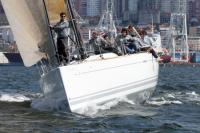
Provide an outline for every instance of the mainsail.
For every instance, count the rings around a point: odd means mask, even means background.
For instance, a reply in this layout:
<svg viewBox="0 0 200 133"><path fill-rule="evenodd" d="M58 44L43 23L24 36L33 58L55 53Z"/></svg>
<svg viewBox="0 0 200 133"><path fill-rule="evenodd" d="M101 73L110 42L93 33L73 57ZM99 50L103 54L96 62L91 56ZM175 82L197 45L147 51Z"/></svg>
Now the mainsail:
<svg viewBox="0 0 200 133"><path fill-rule="evenodd" d="M31 66L36 63L43 58L47 58L49 59L51 63L56 61L55 53L55 49L51 38L49 35L48 30L49 32L48 27L46 21L46 16L44 8L44 4L42 0L3 0L2 3L4 9L8 19L10 25L14 35L16 41L25 66Z"/></svg>

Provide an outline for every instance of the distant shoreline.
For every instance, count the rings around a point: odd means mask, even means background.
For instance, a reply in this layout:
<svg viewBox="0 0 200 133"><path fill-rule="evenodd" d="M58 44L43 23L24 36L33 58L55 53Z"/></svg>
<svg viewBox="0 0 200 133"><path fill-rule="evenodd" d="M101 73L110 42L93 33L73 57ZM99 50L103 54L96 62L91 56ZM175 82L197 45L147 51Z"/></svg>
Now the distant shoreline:
<svg viewBox="0 0 200 133"><path fill-rule="evenodd" d="M165 66L163 67L168 66L189 66L196 67L200 67L200 63L181 63L175 62L171 62L169 63L162 63L158 64L162 67Z"/></svg>

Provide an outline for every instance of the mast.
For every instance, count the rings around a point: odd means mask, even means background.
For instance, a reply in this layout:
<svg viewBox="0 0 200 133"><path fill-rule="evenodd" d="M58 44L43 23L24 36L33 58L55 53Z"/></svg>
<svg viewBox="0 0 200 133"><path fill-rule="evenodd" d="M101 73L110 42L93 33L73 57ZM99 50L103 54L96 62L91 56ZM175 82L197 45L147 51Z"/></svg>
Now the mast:
<svg viewBox="0 0 200 133"><path fill-rule="evenodd" d="M153 14L151 14L152 22L152 35L154 32L154 21Z"/></svg>
<svg viewBox="0 0 200 133"><path fill-rule="evenodd" d="M106 3L106 9L101 18L98 25L97 30L104 32L107 32L109 34L110 38L115 38L117 35L117 30L115 24L115 22L113 18L114 2L114 0L107 0Z"/></svg>
<svg viewBox="0 0 200 133"><path fill-rule="evenodd" d="M83 43L80 33L78 30L76 22L75 15L74 16L72 6L70 0L65 0L65 4L66 4L68 11L69 9L69 14L71 19L72 27L74 30L75 37L76 43L79 49L79 52L81 56L81 59L85 59L86 57L83 46L82 42Z"/></svg>

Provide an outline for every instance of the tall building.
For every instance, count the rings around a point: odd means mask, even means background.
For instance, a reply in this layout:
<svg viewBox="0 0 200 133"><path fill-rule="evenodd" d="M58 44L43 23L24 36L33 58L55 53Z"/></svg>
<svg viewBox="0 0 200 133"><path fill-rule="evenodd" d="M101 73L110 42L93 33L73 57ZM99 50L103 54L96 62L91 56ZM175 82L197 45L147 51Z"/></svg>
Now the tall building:
<svg viewBox="0 0 200 133"><path fill-rule="evenodd" d="M171 0L161 0L162 2L160 4L160 22L163 23L169 23L170 22L171 12Z"/></svg>
<svg viewBox="0 0 200 133"><path fill-rule="evenodd" d="M129 20L129 7L128 3L129 5L129 0L123 0L122 3L122 11L121 9L122 13L122 19L124 22L128 22Z"/></svg>
<svg viewBox="0 0 200 133"><path fill-rule="evenodd" d="M73 3L74 1L74 5L75 7L77 12L82 16L87 16L87 0L74 0Z"/></svg>
<svg viewBox="0 0 200 133"><path fill-rule="evenodd" d="M114 0L116 1L115 5L114 5L116 10L115 11L116 16L120 23L122 22L123 13L122 8L122 0Z"/></svg>
<svg viewBox="0 0 200 133"><path fill-rule="evenodd" d="M90 17L99 16L101 15L101 0L87 0L87 16L92 16Z"/></svg>
<svg viewBox="0 0 200 133"><path fill-rule="evenodd" d="M138 21L138 9L139 11L138 4L139 0L129 0L128 4L129 16L129 20L133 22L133 23L137 23Z"/></svg>
<svg viewBox="0 0 200 133"><path fill-rule="evenodd" d="M102 4L106 3L102 1L106 1L104 0L74 0L74 4L76 9L81 16L92 17L96 16L100 16L103 9L102 8Z"/></svg>
<svg viewBox="0 0 200 133"><path fill-rule="evenodd" d="M194 0L188 0L188 7L187 11L188 9L188 14L190 19L194 17L195 17L196 9L196 1Z"/></svg>
<svg viewBox="0 0 200 133"><path fill-rule="evenodd" d="M74 0L73 3L74 6L76 10L81 16L84 16L83 12L81 7L85 7L84 4L82 6L82 2L84 2L84 0ZM86 2L85 1L85 3L86 3ZM80 13L81 13L82 14L80 14Z"/></svg>
<svg viewBox="0 0 200 133"><path fill-rule="evenodd" d="M196 14L198 18L198 19L200 23L200 1L198 0L196 0Z"/></svg>
<svg viewBox="0 0 200 133"><path fill-rule="evenodd" d="M106 2L107 4L107 0L100 0L100 12L101 14L104 13L107 7ZM116 0L114 0L114 1L115 1Z"/></svg>
<svg viewBox="0 0 200 133"><path fill-rule="evenodd" d="M200 1L198 0L188 0L188 17L189 21L191 24L192 26L194 24L195 26L195 22L197 24L200 24Z"/></svg>
<svg viewBox="0 0 200 133"><path fill-rule="evenodd" d="M121 22L126 23L137 23L138 19L138 1L140 0L115 0L114 6L115 4L115 9L114 14L115 12L116 16Z"/></svg>
<svg viewBox="0 0 200 133"><path fill-rule="evenodd" d="M160 2L160 11L163 12L171 12L171 1L169 0L162 0L162 2Z"/></svg>
<svg viewBox="0 0 200 133"><path fill-rule="evenodd" d="M0 2L0 26L4 25L8 25L8 22L5 14L2 6L1 1Z"/></svg>
<svg viewBox="0 0 200 133"><path fill-rule="evenodd" d="M160 0L160 22L163 23L169 23L170 21L171 13L178 13L180 10L186 12L187 3L186 0Z"/></svg>
<svg viewBox="0 0 200 133"><path fill-rule="evenodd" d="M152 19L155 24L161 23L160 22L160 0L142 0L144 1L139 1L139 24L148 24L152 23Z"/></svg>

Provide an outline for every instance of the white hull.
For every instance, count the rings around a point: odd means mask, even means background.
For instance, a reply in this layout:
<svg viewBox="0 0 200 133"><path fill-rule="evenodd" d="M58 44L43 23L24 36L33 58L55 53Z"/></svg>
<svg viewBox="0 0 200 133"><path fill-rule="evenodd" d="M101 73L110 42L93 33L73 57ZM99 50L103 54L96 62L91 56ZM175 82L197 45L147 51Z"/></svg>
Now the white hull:
<svg viewBox="0 0 200 133"><path fill-rule="evenodd" d="M97 104L101 104L107 101L112 100L116 98L126 97L136 102L141 102L149 98L149 97L155 88L157 84L159 66L157 61L151 54L147 53L140 53L136 54L111 58L112 54L105 54L105 59L95 59L100 56L94 56L90 58L90 60L77 64L59 67L51 71L47 74L42 76L41 81L41 86L43 90L45 98L53 100L52 104L56 104L64 100L66 104L68 110L74 112L80 112L78 111L86 106Z"/></svg>

